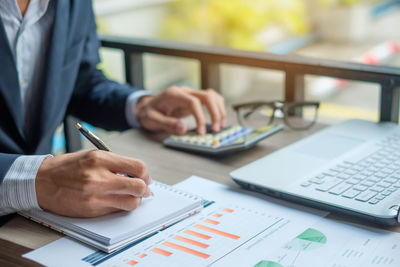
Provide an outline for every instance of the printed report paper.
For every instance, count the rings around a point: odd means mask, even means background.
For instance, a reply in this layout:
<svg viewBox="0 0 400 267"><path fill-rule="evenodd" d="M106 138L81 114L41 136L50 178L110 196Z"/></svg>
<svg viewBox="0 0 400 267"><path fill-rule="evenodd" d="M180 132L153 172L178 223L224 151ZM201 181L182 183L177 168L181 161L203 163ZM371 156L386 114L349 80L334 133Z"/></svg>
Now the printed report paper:
<svg viewBox="0 0 400 267"><path fill-rule="evenodd" d="M48 266L192 266L243 266L266 267L301 266L400 266L400 234L371 228L351 226L324 218L322 213L298 210L289 205L283 206L281 201L266 202L265 197L223 185L198 177L192 177L174 186L181 189L214 201L199 214L191 217L143 241L111 254L107 254L67 238L63 238L25 255L28 258Z"/></svg>

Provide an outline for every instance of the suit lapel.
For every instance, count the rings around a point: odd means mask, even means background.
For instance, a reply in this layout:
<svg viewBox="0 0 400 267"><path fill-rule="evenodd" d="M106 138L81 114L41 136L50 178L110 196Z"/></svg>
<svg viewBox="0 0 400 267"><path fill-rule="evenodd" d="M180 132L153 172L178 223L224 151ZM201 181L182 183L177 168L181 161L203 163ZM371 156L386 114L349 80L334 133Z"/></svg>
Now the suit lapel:
<svg viewBox="0 0 400 267"><path fill-rule="evenodd" d="M39 140L43 135L47 134L51 126L55 124L54 119L60 111L60 101L65 101L65 99L60 99L57 90L62 90L62 83L61 70L64 62L65 48L67 40L70 11L70 0L59 0L55 2L55 15L51 38L49 45L49 51L47 52L45 65L42 82L43 97L39 100L40 114L39 120L36 125L39 127L34 131L37 133L35 137Z"/></svg>
<svg viewBox="0 0 400 267"><path fill-rule="evenodd" d="M0 59L2 63L2 68L0 72L0 92L3 96L7 104L11 114L13 120L16 126L21 137L25 136L23 133L24 122L22 110L22 104L19 85L18 80L18 76L16 66L4 27L4 26L2 21L0 17Z"/></svg>

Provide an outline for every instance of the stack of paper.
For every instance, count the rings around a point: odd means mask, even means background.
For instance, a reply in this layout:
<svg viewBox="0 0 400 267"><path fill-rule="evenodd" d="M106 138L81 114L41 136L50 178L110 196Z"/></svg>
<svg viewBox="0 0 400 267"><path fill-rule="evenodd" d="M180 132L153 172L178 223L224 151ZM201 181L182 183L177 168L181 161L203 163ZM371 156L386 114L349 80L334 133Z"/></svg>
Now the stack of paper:
<svg viewBox="0 0 400 267"><path fill-rule="evenodd" d="M202 198L195 196L158 182L154 182L150 187L155 196L148 199L144 199L139 207L131 212L119 212L95 218L73 218L56 215L48 212L36 210L25 212L21 212L22 215L47 226L107 252L111 252L150 235L163 228L196 213L202 209Z"/></svg>

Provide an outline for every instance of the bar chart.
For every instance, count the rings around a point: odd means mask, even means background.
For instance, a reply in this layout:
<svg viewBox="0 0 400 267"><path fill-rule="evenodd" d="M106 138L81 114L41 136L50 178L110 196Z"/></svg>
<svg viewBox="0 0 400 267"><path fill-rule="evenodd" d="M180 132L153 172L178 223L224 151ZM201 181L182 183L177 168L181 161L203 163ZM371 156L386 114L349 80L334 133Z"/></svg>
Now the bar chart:
<svg viewBox="0 0 400 267"><path fill-rule="evenodd" d="M261 233L265 233L280 225L284 221L282 218L273 216L265 212L256 211L238 206L211 206L200 214L186 220L184 224L176 225L165 230L156 235L133 246L101 262L91 262L92 265L103 266L154 266L163 261L163 266L199 266L204 266L211 265L227 255L233 252L241 246ZM84 261L89 258L94 258L93 257L85 257Z"/></svg>

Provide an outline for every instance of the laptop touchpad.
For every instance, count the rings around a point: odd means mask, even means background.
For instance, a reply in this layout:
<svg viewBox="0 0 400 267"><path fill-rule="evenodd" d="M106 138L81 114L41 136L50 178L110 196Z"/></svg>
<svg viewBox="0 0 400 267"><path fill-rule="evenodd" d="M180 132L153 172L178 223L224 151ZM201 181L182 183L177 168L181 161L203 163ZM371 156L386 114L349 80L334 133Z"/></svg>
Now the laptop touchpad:
<svg viewBox="0 0 400 267"><path fill-rule="evenodd" d="M364 140L339 135L329 134L324 134L322 135L313 137L313 138L303 143L299 146L295 148L295 151L315 157L326 159L328 160L333 159L354 148L362 144Z"/></svg>

